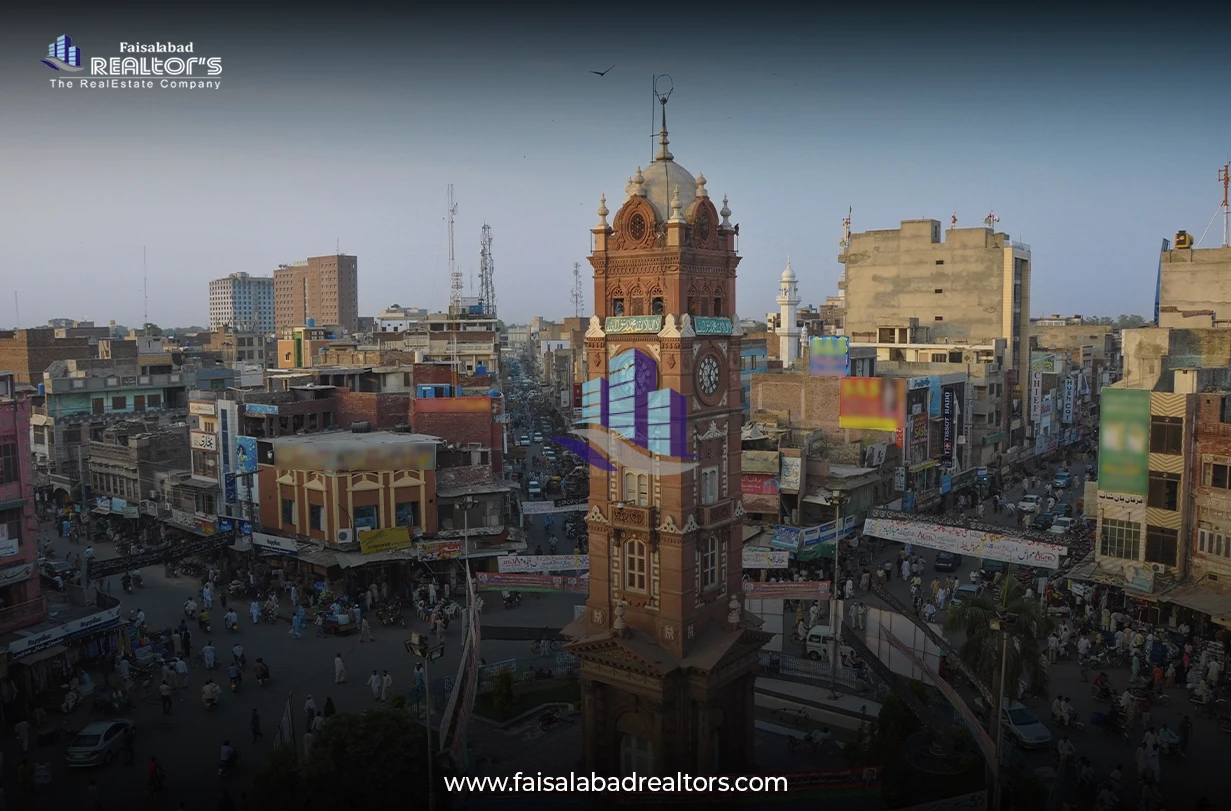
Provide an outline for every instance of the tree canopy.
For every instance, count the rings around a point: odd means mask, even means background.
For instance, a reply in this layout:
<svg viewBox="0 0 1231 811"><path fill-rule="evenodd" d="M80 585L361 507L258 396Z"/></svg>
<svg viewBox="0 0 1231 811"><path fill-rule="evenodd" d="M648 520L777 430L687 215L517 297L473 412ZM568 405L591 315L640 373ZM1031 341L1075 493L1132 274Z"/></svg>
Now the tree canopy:
<svg viewBox="0 0 1231 811"><path fill-rule="evenodd" d="M1111 326L1117 329L1131 329L1144 327L1150 325L1151 321L1143 316L1136 314L1121 314L1114 319L1108 316L1094 317L1088 319L1088 323L1105 326Z"/></svg>
<svg viewBox="0 0 1231 811"><path fill-rule="evenodd" d="M423 791L426 781L427 731L402 708L375 708L359 714L340 714L329 718L314 742L309 757L296 759L295 748L289 745L275 751L264 763L253 784L254 807L269 811L301 811L305 808L353 808L361 797L364 808L394 808L406 806L408 795ZM446 803L442 784L437 789L437 808L443 809ZM438 768L433 776L440 782L443 770ZM302 739L295 746L302 748Z"/></svg>
<svg viewBox="0 0 1231 811"><path fill-rule="evenodd" d="M1019 681L1025 681L1030 695L1047 695L1048 673L1041 660L1048 635L1054 627L1054 621L1045 614L1036 601L1027 599L1024 588L1014 576L1006 576L999 595L994 596L989 592L950 607L944 626L947 631L963 633L964 640L958 654L972 670L994 689L999 682L1002 647L1000 632L993 630L991 624L1001 611L1017 616L1017 622L1007 626L1009 638L1006 660L1006 691L1011 698L1016 695Z"/></svg>

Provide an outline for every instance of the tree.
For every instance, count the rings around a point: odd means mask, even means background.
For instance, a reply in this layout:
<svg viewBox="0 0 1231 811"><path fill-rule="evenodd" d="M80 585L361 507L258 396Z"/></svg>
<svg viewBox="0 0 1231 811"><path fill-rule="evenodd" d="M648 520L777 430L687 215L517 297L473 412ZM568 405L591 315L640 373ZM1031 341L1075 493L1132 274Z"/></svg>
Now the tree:
<svg viewBox="0 0 1231 811"><path fill-rule="evenodd" d="M425 787L428 751L427 730L416 722L405 709L377 708L358 714L339 714L328 719L312 745L310 758L296 762L294 748L289 745L274 751L253 781L254 805L264 811L302 811L306 808L351 807L362 797L365 808L396 808L406 804L408 786ZM442 810L447 802L443 785L437 785L437 808ZM446 768L437 768L433 777L441 783Z"/></svg>
<svg viewBox="0 0 1231 811"><path fill-rule="evenodd" d="M514 698L512 671L506 668L502 668L497 673L492 685L492 706L501 716L513 704Z"/></svg>
<svg viewBox="0 0 1231 811"><path fill-rule="evenodd" d="M1006 692L1011 696L1016 695L1018 682L1025 680L1029 694L1046 696L1048 684L1048 673L1041 660L1048 635L1054 627L1054 622L1043 611L1037 602L1026 598L1024 587L1013 576L1006 576L998 599L987 593L971 599L964 599L960 605L951 605L944 626L947 631L963 633L965 639L959 651L959 656L976 674L995 689L999 683L1002 654L1001 632L993 630L991 625L1001 612L1017 616L1016 623L1003 625L1009 636L1005 672Z"/></svg>
<svg viewBox="0 0 1231 811"><path fill-rule="evenodd" d="M153 323L147 322L144 324L143 331L144 335L151 337L163 337L163 330L157 325Z"/></svg>
<svg viewBox="0 0 1231 811"><path fill-rule="evenodd" d="M1147 326L1150 322L1141 315L1133 314L1120 314L1116 320L1114 326L1118 329L1133 329Z"/></svg>

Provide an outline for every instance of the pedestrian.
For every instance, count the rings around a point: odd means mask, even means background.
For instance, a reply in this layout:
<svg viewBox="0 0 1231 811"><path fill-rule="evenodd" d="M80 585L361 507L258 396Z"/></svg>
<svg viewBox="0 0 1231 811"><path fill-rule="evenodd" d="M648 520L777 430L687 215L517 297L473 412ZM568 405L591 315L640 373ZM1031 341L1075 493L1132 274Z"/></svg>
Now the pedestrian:
<svg viewBox="0 0 1231 811"><path fill-rule="evenodd" d="M172 632L171 640L172 639L174 654L178 657L183 655L183 641L178 629Z"/></svg>
<svg viewBox="0 0 1231 811"><path fill-rule="evenodd" d="M15 724L14 729L17 738L20 744L22 752L25 753L29 751L30 737L30 723L24 718Z"/></svg>
<svg viewBox="0 0 1231 811"><path fill-rule="evenodd" d="M211 640L207 640L206 644L201 651L204 665L206 669L214 669L216 662L216 652Z"/></svg>
<svg viewBox="0 0 1231 811"><path fill-rule="evenodd" d="M191 646L191 635L186 626L181 629L181 637L184 650L184 655L187 657L191 657L192 653Z"/></svg>
<svg viewBox="0 0 1231 811"><path fill-rule="evenodd" d="M158 688L161 699L163 714L167 715L171 714L172 699L171 701L172 688L167 679L164 678Z"/></svg>
<svg viewBox="0 0 1231 811"><path fill-rule="evenodd" d="M254 744L259 740L263 738L263 734L260 727L260 717L257 709L253 708L250 719L250 727L252 735L252 741Z"/></svg>
<svg viewBox="0 0 1231 811"><path fill-rule="evenodd" d="M360 623L360 642L369 642L374 641L372 636L370 624L367 618L363 617Z"/></svg>
<svg viewBox="0 0 1231 811"><path fill-rule="evenodd" d="M393 679L387 668L383 673L381 686L380 699L383 702L388 701L389 695L392 689Z"/></svg>
<svg viewBox="0 0 1231 811"><path fill-rule="evenodd" d="M339 652L335 657L334 664L335 684L343 684L346 680L346 670L342 656Z"/></svg>
<svg viewBox="0 0 1231 811"><path fill-rule="evenodd" d="M182 658L176 659L175 670L179 680L179 685L182 689L187 688L189 683L188 668L187 662Z"/></svg>
<svg viewBox="0 0 1231 811"><path fill-rule="evenodd" d="M296 639L301 639L302 620L299 612L292 616L290 635Z"/></svg>
<svg viewBox="0 0 1231 811"><path fill-rule="evenodd" d="M212 609L213 599L213 592L210 584L206 583L202 589L202 599L205 609Z"/></svg>
<svg viewBox="0 0 1231 811"><path fill-rule="evenodd" d="M249 611L252 622L254 625L259 623L260 615L260 607L258 601L254 598L250 604Z"/></svg>
<svg viewBox="0 0 1231 811"><path fill-rule="evenodd" d="M323 717L328 718L334 716L336 713L336 709L331 697L327 697L323 710Z"/></svg>
<svg viewBox="0 0 1231 811"><path fill-rule="evenodd" d="M315 621L316 632L314 636L322 638L327 636L324 629L324 618L323 614L318 614Z"/></svg>
<svg viewBox="0 0 1231 811"><path fill-rule="evenodd" d="M374 700L379 701L381 697L381 687L382 681L376 669L373 669L370 677L367 681L367 684L372 692Z"/></svg>
<svg viewBox="0 0 1231 811"><path fill-rule="evenodd" d="M18 780L20 789L22 794L28 796L33 796L36 791L35 782L32 768L27 760L23 759L19 767L18 774Z"/></svg>
<svg viewBox="0 0 1231 811"><path fill-rule="evenodd" d="M306 761L310 756L314 740L314 733L309 729L309 731L305 732L303 740L304 748L304 757Z"/></svg>
<svg viewBox="0 0 1231 811"><path fill-rule="evenodd" d="M317 713L317 706L311 694L308 694L303 710L305 714L306 721L305 726L310 728Z"/></svg>

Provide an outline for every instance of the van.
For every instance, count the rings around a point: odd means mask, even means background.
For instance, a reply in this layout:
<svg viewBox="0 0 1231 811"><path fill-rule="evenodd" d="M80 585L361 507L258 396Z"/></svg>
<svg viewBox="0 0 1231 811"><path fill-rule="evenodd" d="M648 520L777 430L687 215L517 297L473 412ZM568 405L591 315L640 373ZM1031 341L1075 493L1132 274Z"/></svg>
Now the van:
<svg viewBox="0 0 1231 811"><path fill-rule="evenodd" d="M806 643L806 654L809 659L828 661L832 642L832 634L828 625L818 625L812 627L808 632ZM840 657L848 657L854 654L853 648L843 642L840 646Z"/></svg>

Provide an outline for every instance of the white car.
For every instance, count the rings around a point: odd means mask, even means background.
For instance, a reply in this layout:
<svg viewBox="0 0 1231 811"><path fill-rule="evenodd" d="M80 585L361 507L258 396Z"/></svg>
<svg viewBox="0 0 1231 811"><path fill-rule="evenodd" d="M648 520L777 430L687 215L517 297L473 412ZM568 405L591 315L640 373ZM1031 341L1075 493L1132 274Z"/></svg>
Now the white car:
<svg viewBox="0 0 1231 811"><path fill-rule="evenodd" d="M833 639L829 626L818 625L810 628L806 641L806 655L813 660L823 660L828 661ZM843 658L849 658L854 655L854 649L845 643L841 643L838 654Z"/></svg>
<svg viewBox="0 0 1231 811"><path fill-rule="evenodd" d="M1042 507L1041 496L1032 494L1025 494L1017 505L1017 509L1024 512L1036 512Z"/></svg>
<svg viewBox="0 0 1231 811"><path fill-rule="evenodd" d="M1048 531L1050 534L1065 535L1072 529L1076 522L1074 518L1068 517L1057 517L1054 521Z"/></svg>

